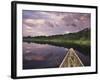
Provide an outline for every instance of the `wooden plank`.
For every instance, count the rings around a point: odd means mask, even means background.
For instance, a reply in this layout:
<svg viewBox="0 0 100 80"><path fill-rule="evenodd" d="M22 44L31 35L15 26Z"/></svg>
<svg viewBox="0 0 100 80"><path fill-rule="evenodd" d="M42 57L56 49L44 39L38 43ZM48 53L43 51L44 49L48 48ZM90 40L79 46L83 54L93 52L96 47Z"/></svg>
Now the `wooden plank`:
<svg viewBox="0 0 100 80"><path fill-rule="evenodd" d="M70 48L67 53L59 67L77 67L84 66L82 62L73 48Z"/></svg>

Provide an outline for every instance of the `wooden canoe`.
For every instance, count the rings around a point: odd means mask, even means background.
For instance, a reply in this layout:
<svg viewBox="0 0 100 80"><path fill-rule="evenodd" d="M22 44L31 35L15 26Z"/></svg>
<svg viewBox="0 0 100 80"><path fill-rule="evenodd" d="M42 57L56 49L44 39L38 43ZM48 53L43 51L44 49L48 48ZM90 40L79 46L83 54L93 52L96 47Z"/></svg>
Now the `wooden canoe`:
<svg viewBox="0 0 100 80"><path fill-rule="evenodd" d="M77 67L84 66L84 65L81 60L78 56L76 52L73 48L70 48L67 53L60 65L59 67Z"/></svg>

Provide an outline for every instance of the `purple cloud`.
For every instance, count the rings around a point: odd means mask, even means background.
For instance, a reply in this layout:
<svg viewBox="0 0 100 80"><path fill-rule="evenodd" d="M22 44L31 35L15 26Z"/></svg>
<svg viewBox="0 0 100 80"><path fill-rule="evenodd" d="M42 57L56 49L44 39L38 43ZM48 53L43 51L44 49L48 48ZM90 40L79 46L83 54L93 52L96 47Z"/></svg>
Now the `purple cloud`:
<svg viewBox="0 0 100 80"><path fill-rule="evenodd" d="M40 11L24 10L23 11L23 24L22 22L23 26L22 25L23 29L23 36L42 36L40 35L46 36L53 35L62 34L76 32L86 28L90 28L91 25L90 24L91 14L87 13L77 13L61 12L56 12Z"/></svg>

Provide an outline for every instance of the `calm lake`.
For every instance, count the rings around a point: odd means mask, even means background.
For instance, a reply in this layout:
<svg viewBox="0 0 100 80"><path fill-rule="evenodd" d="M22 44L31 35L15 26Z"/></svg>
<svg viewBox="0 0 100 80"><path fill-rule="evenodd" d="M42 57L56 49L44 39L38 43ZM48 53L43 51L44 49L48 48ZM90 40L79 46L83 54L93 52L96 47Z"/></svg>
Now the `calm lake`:
<svg viewBox="0 0 100 80"><path fill-rule="evenodd" d="M59 67L59 66L67 53L68 49L68 48L61 47L47 44L30 43L24 42L23 43L23 69L34 69L38 68L36 69L43 68L54 68ZM85 66L90 66L90 56L88 55L86 55L81 52L80 54L80 52L77 54L82 61Z"/></svg>

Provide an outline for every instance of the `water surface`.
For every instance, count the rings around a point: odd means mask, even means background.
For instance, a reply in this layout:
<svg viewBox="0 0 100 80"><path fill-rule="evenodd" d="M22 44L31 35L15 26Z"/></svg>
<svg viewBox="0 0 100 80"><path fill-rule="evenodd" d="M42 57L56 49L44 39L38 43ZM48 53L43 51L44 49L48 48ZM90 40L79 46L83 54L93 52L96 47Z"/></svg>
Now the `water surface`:
<svg viewBox="0 0 100 80"><path fill-rule="evenodd" d="M23 68L26 69L41 68L47 68L58 67L62 61L65 55L66 55L67 49L68 48L54 46L46 44L42 44L32 43L28 43L24 42L23 45Z"/></svg>
<svg viewBox="0 0 100 80"><path fill-rule="evenodd" d="M68 49L68 48L61 47L48 44L44 44L32 43L23 42L23 69L34 69L38 68L36 69L43 68L54 68L59 67L59 66L67 53ZM85 66L89 66L90 64L90 57L89 55L85 55L79 52L77 54L80 58Z"/></svg>

